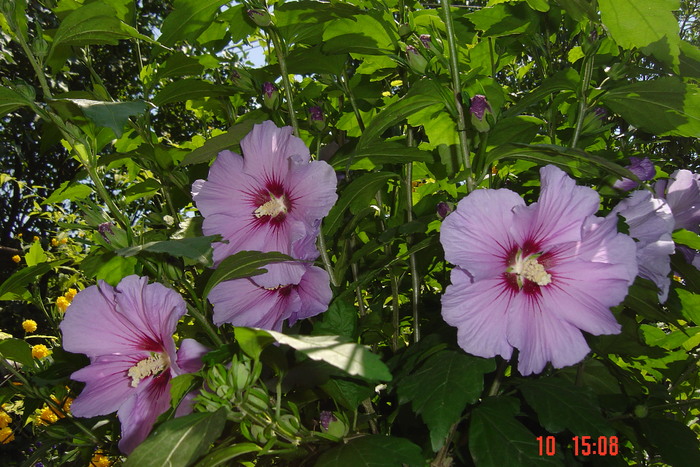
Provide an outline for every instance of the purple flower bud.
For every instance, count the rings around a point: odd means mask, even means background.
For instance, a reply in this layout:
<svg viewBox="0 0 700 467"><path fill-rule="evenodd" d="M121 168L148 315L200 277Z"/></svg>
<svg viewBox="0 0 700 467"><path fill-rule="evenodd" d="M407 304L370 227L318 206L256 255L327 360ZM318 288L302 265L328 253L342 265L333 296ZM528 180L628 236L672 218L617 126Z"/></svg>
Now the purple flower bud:
<svg viewBox="0 0 700 467"><path fill-rule="evenodd" d="M654 177L656 172L655 167L648 157L641 159L634 157L630 157L631 164L625 167L629 170L642 181L652 180ZM632 190L638 186L638 183L628 178L622 178L613 185L614 188L624 191L628 191Z"/></svg>
<svg viewBox="0 0 700 467"><path fill-rule="evenodd" d="M278 102L279 98L279 94L276 87L273 83L269 82L265 82L262 86L263 96L263 104L269 109L276 109Z"/></svg>
<svg viewBox="0 0 700 467"><path fill-rule="evenodd" d="M247 13L250 19L257 25L261 27L267 27L272 23L272 19L269 13L266 9L248 9Z"/></svg>
<svg viewBox="0 0 700 467"><path fill-rule="evenodd" d="M415 72L419 74L423 74L427 66L427 61L415 46L407 45L406 48L407 61L411 69Z"/></svg>
<svg viewBox="0 0 700 467"><path fill-rule="evenodd" d="M271 98L274 92L278 90L277 89L276 87L273 83L269 82L265 82L262 86L263 92L268 96L266 97Z"/></svg>
<svg viewBox="0 0 700 467"><path fill-rule="evenodd" d="M606 119L608 114L607 110L603 107L596 107L594 110L595 115L602 121Z"/></svg>
<svg viewBox="0 0 700 467"><path fill-rule="evenodd" d="M429 48L430 48L431 42L431 36L427 34L422 34L421 36L420 34L420 39L424 46L424 47Z"/></svg>
<svg viewBox="0 0 700 467"><path fill-rule="evenodd" d="M319 121L323 121L324 119L323 111L321 107L317 106L313 106L309 108L309 112L312 120Z"/></svg>
<svg viewBox="0 0 700 467"><path fill-rule="evenodd" d="M444 201L439 203L436 206L436 211L438 216L441 220L446 218L448 214L450 214L455 206L451 203L445 202Z"/></svg>
<svg viewBox="0 0 700 467"><path fill-rule="evenodd" d="M329 411L323 411L320 413L319 420L320 424L323 429L327 431L331 422L336 421L337 421L337 418Z"/></svg>
<svg viewBox="0 0 700 467"><path fill-rule="evenodd" d="M486 132L490 129L490 125L484 118L487 113L492 114L492 109L485 96L483 95L475 95L470 100L470 107L471 121L474 127L480 132Z"/></svg>
<svg viewBox="0 0 700 467"><path fill-rule="evenodd" d="M111 243L110 239L108 238L107 233L111 234L109 235L114 235L114 232L113 232L111 227L113 224L109 222L101 223L98 227L98 231L106 242L109 244Z"/></svg>

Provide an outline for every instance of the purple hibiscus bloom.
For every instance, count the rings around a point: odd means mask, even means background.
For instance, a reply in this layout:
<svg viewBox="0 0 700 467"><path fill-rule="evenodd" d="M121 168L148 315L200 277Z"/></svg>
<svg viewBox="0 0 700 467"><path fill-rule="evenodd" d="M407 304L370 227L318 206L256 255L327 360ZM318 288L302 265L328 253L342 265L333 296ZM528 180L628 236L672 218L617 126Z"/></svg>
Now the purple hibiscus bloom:
<svg viewBox="0 0 700 467"><path fill-rule="evenodd" d="M207 180L198 180L193 185L193 197L204 218L203 229L205 235L221 235L225 241L214 243L213 259L216 264L229 256L243 250L252 250L266 252L277 251L302 259L316 255L313 240L318 232L319 220L326 216L337 199L336 188L337 183L334 169L324 161L310 161L309 150L300 139L292 135L292 127L277 128L270 120L257 125L240 143L244 157L229 151L222 151L211 167Z"/></svg>
<svg viewBox="0 0 700 467"><path fill-rule="evenodd" d="M446 259L456 265L451 274L452 285L448 286L442 300L442 314L447 323L458 328L458 343L466 352L487 358L500 355L508 360L514 348L519 349L518 370L524 375L541 372L548 361L558 368L578 363L590 351L581 331L597 335L619 333L621 328L608 308L622 302L637 273L634 241L628 236L617 232L615 219L595 217L600 198L594 190L579 186L561 170L553 166L541 168L541 192L538 202L527 206L519 195L507 189L474 191L463 199L443 223L440 233Z"/></svg>
<svg viewBox="0 0 700 467"><path fill-rule="evenodd" d="M130 454L149 434L158 416L170 408L170 380L177 375L198 371L201 366L201 357L209 350L192 339L184 339L176 353L173 335L178 321L186 312L185 302L178 293L160 284L148 284L147 278L133 275L124 278L115 288L101 280L97 285L86 288L76 295L61 324L64 348L69 352L86 354L90 359L90 365L72 374L71 379L87 383L85 387L72 404L71 411L77 417L92 417L116 412L121 423L120 451ZM175 415L185 415L186 407Z"/></svg>
<svg viewBox="0 0 700 467"><path fill-rule="evenodd" d="M668 296L670 284L670 257L675 251L672 235L674 224L673 215L669 206L665 201L654 197L649 191L634 191L627 199L620 202L613 210L609 216L614 217L618 214L624 217L629 227L629 235L636 240L637 258L639 269L639 276L653 281L659 289L659 299L661 303L665 302Z"/></svg>
<svg viewBox="0 0 700 467"><path fill-rule="evenodd" d="M653 162L647 157L640 159L636 157L630 157L631 164L625 167L629 170L642 181L652 180L654 178L656 171ZM639 184L639 183L627 178L622 178L614 183L613 187L623 191L630 191L636 188Z"/></svg>
<svg viewBox="0 0 700 467"><path fill-rule="evenodd" d="M666 180L659 180L654 185L654 189L656 196L666 200L672 211L675 223L674 230L681 229L685 229L696 233L700 233L700 175L686 170L677 170Z"/></svg>
<svg viewBox="0 0 700 467"><path fill-rule="evenodd" d="M214 308L213 318L214 324L230 323L236 326L246 326L281 331L284 320L288 320L290 326L300 319L308 318L326 311L332 295L327 272L320 268L299 263L294 263L284 270L268 268L268 273L252 277L227 281L217 284L211 291L208 297Z"/></svg>

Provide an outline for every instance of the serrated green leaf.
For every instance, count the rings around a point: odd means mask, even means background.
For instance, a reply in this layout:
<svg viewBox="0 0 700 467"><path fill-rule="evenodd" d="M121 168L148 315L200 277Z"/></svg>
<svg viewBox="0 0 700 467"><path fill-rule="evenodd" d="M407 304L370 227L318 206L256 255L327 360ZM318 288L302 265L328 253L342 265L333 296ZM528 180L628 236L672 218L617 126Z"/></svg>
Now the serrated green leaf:
<svg viewBox="0 0 700 467"><path fill-rule="evenodd" d="M266 331L278 342L289 346L314 360L323 361L352 375L376 381L390 381L392 376L387 367L381 360L379 356L373 353L366 347L356 343L347 341L338 336L297 336L287 335L272 331Z"/></svg>
<svg viewBox="0 0 700 467"><path fill-rule="evenodd" d="M161 106L169 103L209 97L215 97L228 96L236 93L236 89L230 86L217 85L195 78L189 78L181 80L175 81L167 85L154 97L152 102L157 106Z"/></svg>
<svg viewBox="0 0 700 467"><path fill-rule="evenodd" d="M47 256L38 240L35 240L32 244L27 253L25 257L26 264L30 267L34 266L47 260Z"/></svg>
<svg viewBox="0 0 700 467"><path fill-rule="evenodd" d="M700 464L700 445L697 435L689 428L685 424L666 418L660 418L646 418L639 421L642 430L648 441L652 443L666 463L675 467L694 467Z"/></svg>
<svg viewBox="0 0 700 467"><path fill-rule="evenodd" d="M441 448L452 425L458 421L467 404L476 402L481 395L484 386L483 375L496 369L493 359L488 360L452 351L443 351L432 356L420 366L418 370L404 379L397 387L400 402L410 401L414 412L421 416L430 430L432 446L434 452Z"/></svg>
<svg viewBox="0 0 700 467"><path fill-rule="evenodd" d="M191 373L186 373L173 378L170 382L170 386L171 404L173 408L177 408L178 405L187 394L193 389L197 377Z"/></svg>
<svg viewBox="0 0 700 467"><path fill-rule="evenodd" d="M379 189L383 187L389 179L398 177L397 174L389 172L376 172L363 175L351 182L348 186L344 188L338 201L330 211L324 222L324 230L327 236L331 236L341 227L346 209L352 212L357 213L367 206L374 197Z"/></svg>
<svg viewBox="0 0 700 467"><path fill-rule="evenodd" d="M374 388L351 381L337 378L331 378L320 387L337 403L352 411L356 410L361 402L374 395Z"/></svg>
<svg viewBox="0 0 700 467"><path fill-rule="evenodd" d="M192 41L198 37L203 31L207 29L215 17L216 13L221 6L228 2L228 0L176 0L172 11L165 19L161 28L161 34L157 41L167 46L171 46L180 41Z"/></svg>
<svg viewBox="0 0 700 467"><path fill-rule="evenodd" d="M128 257L136 255L143 251L157 253L166 253L172 256L179 257L190 258L202 263L207 263L207 254L212 250L211 242L218 238L218 236L208 236L204 237L186 238L170 240L151 242L141 245L124 248L117 250L117 253L122 256Z"/></svg>
<svg viewBox="0 0 700 467"><path fill-rule="evenodd" d="M239 443L234 445L214 450L197 463L195 467L215 467L221 465L231 465L227 462L241 455L256 452L260 452L262 448L252 443Z"/></svg>
<svg viewBox="0 0 700 467"><path fill-rule="evenodd" d="M313 335L338 335L342 337L354 338L357 331L358 311L356 307L350 302L342 300L335 300L314 324Z"/></svg>
<svg viewBox="0 0 700 467"><path fill-rule="evenodd" d="M235 152L240 152L240 142L252 129L256 121L252 120L244 120L244 121L230 127L226 133L214 137L208 140L200 147L185 156L181 163L182 166L208 162L215 157L220 152L224 150L231 150Z"/></svg>
<svg viewBox="0 0 700 467"><path fill-rule="evenodd" d="M536 412L541 425L550 432L557 433L567 429L577 435L611 435L616 433L602 416L596 397L588 388L574 385L561 379L553 377L549 377L536 380L530 380L519 386L526 401Z"/></svg>
<svg viewBox="0 0 700 467"><path fill-rule="evenodd" d="M665 76L660 78L635 83L618 87L601 96L601 100L612 110L620 115L631 124L646 131L662 135L700 137L700 90L694 85L682 82L679 77Z"/></svg>
<svg viewBox="0 0 700 467"><path fill-rule="evenodd" d="M345 54L353 52L371 55L382 55L396 52L398 36L395 29L391 27L381 13L381 9L369 10L360 15L349 18L341 18L329 21L323 25L323 37L322 48L323 52L331 54Z"/></svg>
<svg viewBox="0 0 700 467"><path fill-rule="evenodd" d="M13 90L5 86L0 86L0 117L4 116L17 109L32 104L25 97Z"/></svg>
<svg viewBox="0 0 700 467"><path fill-rule="evenodd" d="M580 77L577 71L572 68L568 68L558 72L541 82L540 86L526 94L512 107L503 112L503 118L510 117L518 115L531 105L539 103L551 94L562 91L575 91L579 85Z"/></svg>
<svg viewBox="0 0 700 467"><path fill-rule="evenodd" d="M13 300L19 298L26 291L25 286L30 283L35 282L40 277L52 269L66 262L68 260L60 260L47 263L41 263L30 267L24 268L16 272L0 285L0 300Z"/></svg>
<svg viewBox="0 0 700 467"><path fill-rule="evenodd" d="M700 235L690 231L683 229L673 232L673 239L675 243L685 245L691 248L696 250L700 249Z"/></svg>
<svg viewBox="0 0 700 467"><path fill-rule="evenodd" d="M518 407L518 401L511 398L499 396L486 399L472 412L469 430L469 450L476 467L516 466L520 467L555 466L562 465L562 457L560 452L551 457L538 455L538 447L535 435L519 422L515 417Z"/></svg>
<svg viewBox="0 0 700 467"><path fill-rule="evenodd" d="M338 154L330 161L331 165L337 170L353 169L355 164L361 163L364 158L375 165L390 164L404 164L410 162L429 162L433 160L432 154L414 147L408 147L403 144L394 142L376 142L378 143L357 149L349 154Z"/></svg>
<svg viewBox="0 0 700 467"><path fill-rule="evenodd" d="M133 451L124 464L125 467L142 467L185 466L189 465L207 451L209 447L222 433L226 420L226 414L224 408L212 413L197 413L167 421L160 426L143 442Z"/></svg>
<svg viewBox="0 0 700 467"><path fill-rule="evenodd" d="M105 262L99 265L98 266L95 277L98 280L102 280L115 287L123 278L136 272L137 260L136 258L126 258L115 255Z"/></svg>
<svg viewBox="0 0 700 467"><path fill-rule="evenodd" d="M41 204L43 205L55 203L59 203L66 200L71 201L88 198L92 192L92 188L86 184L76 183L69 181L65 181L45 200Z"/></svg>
<svg viewBox="0 0 700 467"><path fill-rule="evenodd" d="M388 436L376 435L370 435L354 439L346 443L324 452L318 459L314 467L401 467L405 465L419 467L424 466L426 462L422 456L420 448L406 439Z"/></svg>
<svg viewBox="0 0 700 467"><path fill-rule="evenodd" d="M685 318L700 326L700 295L681 289L675 289L681 302L681 312Z"/></svg>
<svg viewBox="0 0 700 467"><path fill-rule="evenodd" d="M241 251L223 260L216 269L209 279L204 289L202 298L205 299L212 288L220 282L246 277L250 277L268 272L261 268L270 263L290 261L294 261L293 258L278 252L273 252L263 253L255 251Z"/></svg>
<svg viewBox="0 0 700 467"><path fill-rule="evenodd" d="M147 110L147 105L144 101L115 102L97 101L85 99L66 99L77 105L86 117L98 126L105 127L112 129L118 139L123 133L123 129L127 122L130 116L143 114Z"/></svg>
<svg viewBox="0 0 700 467"><path fill-rule="evenodd" d="M155 81L162 79L185 76L199 76L204 71L204 67L197 58L190 57L181 52L177 52L168 58L162 66L157 71L153 79Z"/></svg>
<svg viewBox="0 0 700 467"><path fill-rule="evenodd" d="M34 360L32 356L31 346L28 343L20 339L10 338L6 339L0 340L0 355L2 358L12 360L28 367L34 367Z"/></svg>

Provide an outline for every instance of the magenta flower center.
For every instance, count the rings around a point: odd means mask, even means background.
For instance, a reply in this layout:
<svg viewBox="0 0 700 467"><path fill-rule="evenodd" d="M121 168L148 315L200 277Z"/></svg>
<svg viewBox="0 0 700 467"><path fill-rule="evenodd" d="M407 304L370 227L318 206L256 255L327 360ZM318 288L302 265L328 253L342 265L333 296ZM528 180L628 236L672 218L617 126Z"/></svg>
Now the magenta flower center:
<svg viewBox="0 0 700 467"><path fill-rule="evenodd" d="M518 250L506 270L506 272L515 278L519 289L522 289L526 280L534 283L540 286L545 286L551 283L553 277L546 270L544 266L539 260L541 253L524 255L522 250Z"/></svg>
<svg viewBox="0 0 700 467"><path fill-rule="evenodd" d="M137 387L140 381L150 376L157 376L170 367L170 362L169 358L166 353L156 352L152 352L150 356L141 360L135 365L128 370L128 375L131 379L131 386L135 388Z"/></svg>

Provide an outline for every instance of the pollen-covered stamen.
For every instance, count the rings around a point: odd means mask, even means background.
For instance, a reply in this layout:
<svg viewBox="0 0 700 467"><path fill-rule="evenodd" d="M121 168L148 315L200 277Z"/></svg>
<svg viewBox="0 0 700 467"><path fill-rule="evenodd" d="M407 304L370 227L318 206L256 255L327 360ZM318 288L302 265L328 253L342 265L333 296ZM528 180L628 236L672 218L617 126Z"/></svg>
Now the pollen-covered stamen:
<svg viewBox="0 0 700 467"><path fill-rule="evenodd" d="M287 201L285 195L278 197L270 193L270 200L261 205L254 211L254 215L258 218L266 215L268 216L275 217L281 214L286 214L288 211Z"/></svg>
<svg viewBox="0 0 700 467"><path fill-rule="evenodd" d="M132 380L130 384L132 387L136 388L141 380L149 376L155 376L161 373L169 367L170 362L168 357L166 354L158 352L153 352L150 357L142 359L128 370L128 375Z"/></svg>
<svg viewBox="0 0 700 467"><path fill-rule="evenodd" d="M521 289L523 286L523 279L526 279L535 283L540 286L545 286L551 283L552 277L538 260L539 255L530 255L524 258L521 251L518 251L512 264L506 271L510 273L516 274L518 285Z"/></svg>

